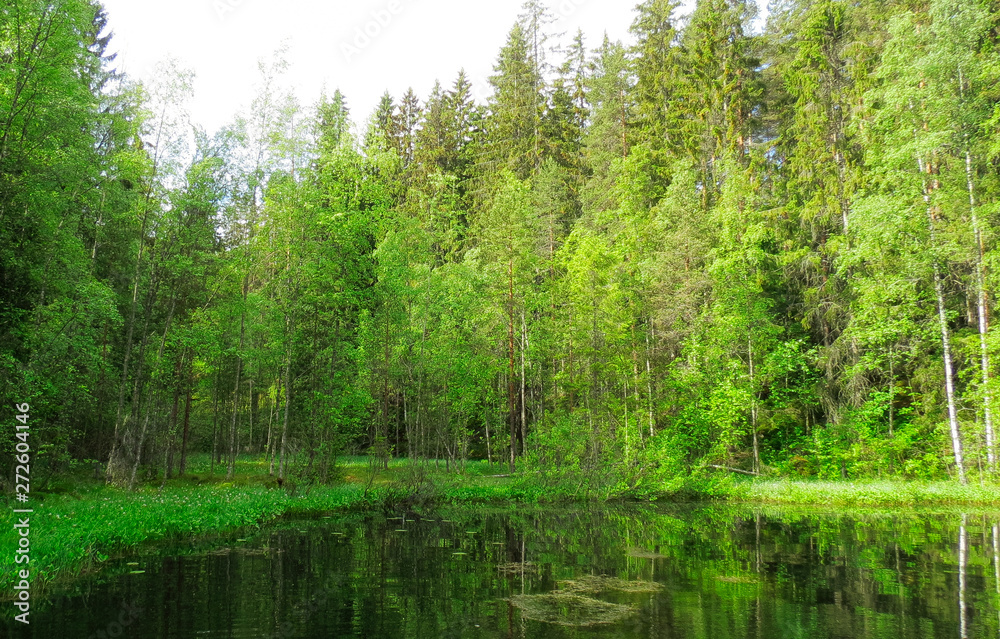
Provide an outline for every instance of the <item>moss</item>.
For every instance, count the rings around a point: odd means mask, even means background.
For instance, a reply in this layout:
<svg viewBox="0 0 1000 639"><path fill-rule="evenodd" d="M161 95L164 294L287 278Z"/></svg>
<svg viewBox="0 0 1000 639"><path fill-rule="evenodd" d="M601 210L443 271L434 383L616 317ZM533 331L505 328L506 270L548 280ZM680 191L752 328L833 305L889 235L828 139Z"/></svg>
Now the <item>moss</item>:
<svg viewBox="0 0 1000 639"><path fill-rule="evenodd" d="M610 591L629 593L648 593L657 592L663 589L662 585L656 582L638 581L627 581L614 577L603 575L587 575L576 579L559 581L558 584L560 592L597 594Z"/></svg>
<svg viewBox="0 0 1000 639"><path fill-rule="evenodd" d="M538 571L538 566L532 562L509 562L500 564L496 567L499 573L511 575L530 574L536 574Z"/></svg>
<svg viewBox="0 0 1000 639"><path fill-rule="evenodd" d="M632 606L610 603L589 597L565 592L554 592L545 594L523 595L513 596L509 601L520 610L522 618L564 626L581 627L616 623L632 614L635 610Z"/></svg>
<svg viewBox="0 0 1000 639"><path fill-rule="evenodd" d="M758 578L746 575L740 576L732 576L720 575L715 577L716 579L725 583L744 584L753 584L761 582Z"/></svg>

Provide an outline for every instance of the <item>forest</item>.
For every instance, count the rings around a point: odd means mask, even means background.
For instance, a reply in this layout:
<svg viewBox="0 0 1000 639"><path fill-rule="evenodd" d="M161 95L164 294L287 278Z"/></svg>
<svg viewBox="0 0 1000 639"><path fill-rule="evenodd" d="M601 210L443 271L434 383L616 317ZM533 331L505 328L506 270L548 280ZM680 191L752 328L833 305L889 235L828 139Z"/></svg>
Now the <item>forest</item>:
<svg viewBox="0 0 1000 639"><path fill-rule="evenodd" d="M383 95L374 114L354 114L339 90L308 105L283 85L284 53L262 62L255 100L226 126L209 133L190 120L193 74L166 60L155 82L141 84L116 68L107 13L97 0L7 0L0 10L0 404L9 423L18 404L30 404L34 484L80 469L120 488L185 475L191 454L211 455L211 473L232 478L238 456L261 458L277 481L330 483L342 455L366 455L384 466L401 457L455 469L482 459L504 473L534 473L548 481L648 491L672 477L714 474L831 479L897 478L989 482L996 480L999 331L990 325L1000 271L1000 6L989 0L778 0L762 22L752 0L702 0L686 15L673 0L645 0L633 9L632 43L554 32L552 11L538 0L527 0L494 61L490 96L477 100L468 75L442 79L428 94ZM0 431L4 465L15 459L15 428Z"/></svg>

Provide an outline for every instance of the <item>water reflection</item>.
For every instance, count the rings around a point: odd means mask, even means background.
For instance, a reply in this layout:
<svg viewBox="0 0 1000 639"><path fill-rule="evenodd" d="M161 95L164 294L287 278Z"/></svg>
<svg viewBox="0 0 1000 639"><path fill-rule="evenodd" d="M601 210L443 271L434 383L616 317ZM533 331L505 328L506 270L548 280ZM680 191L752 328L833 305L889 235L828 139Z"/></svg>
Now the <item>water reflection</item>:
<svg viewBox="0 0 1000 639"><path fill-rule="evenodd" d="M968 631L966 623L966 579L967 557L968 550L967 545L967 534L966 529L968 518L966 514L962 514L959 535L958 553L959 559L959 617L960 635L961 639L968 639Z"/></svg>
<svg viewBox="0 0 1000 639"><path fill-rule="evenodd" d="M994 573L994 578L997 596L998 635L1000 635L1000 524L994 523L992 529L993 547L994 557L993 555Z"/></svg>
<svg viewBox="0 0 1000 639"><path fill-rule="evenodd" d="M141 575L125 563L95 579L83 582L38 609L26 637L100 636L126 601L142 611L118 636L150 638L225 637L325 637L525 639L614 638L879 638L959 637L969 639L1000 637L1000 529L994 516L906 513L834 513L707 506L653 510L645 509L472 511L464 510L288 521L249 537L206 548L174 549L138 559Z"/></svg>

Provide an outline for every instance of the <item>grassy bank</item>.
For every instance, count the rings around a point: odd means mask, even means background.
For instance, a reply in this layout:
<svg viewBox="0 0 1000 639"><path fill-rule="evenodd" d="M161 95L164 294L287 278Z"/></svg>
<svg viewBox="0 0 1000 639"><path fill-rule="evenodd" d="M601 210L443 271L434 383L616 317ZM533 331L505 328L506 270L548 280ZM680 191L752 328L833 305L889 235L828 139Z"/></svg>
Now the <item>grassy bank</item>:
<svg viewBox="0 0 1000 639"><path fill-rule="evenodd" d="M209 474L209 460L196 458L187 477L145 485L133 493L107 486L94 478L69 477L52 486L49 492L32 496L30 566L32 585L36 592L46 584L98 570L109 557L120 555L146 544L256 528L286 515L433 507L441 505L585 502L616 500L667 501L717 500L744 503L835 507L894 508L949 506L958 507L1000 507L1000 490L995 486L964 486L951 482L878 481L863 482L829 482L741 479L720 475L699 479L683 478L641 495L627 491L581 491L579 482L559 482L533 474L511 476L480 461L456 468L394 460L387 469L374 468L366 458L344 458L338 465L336 481L333 485L298 485L289 480L280 488L259 459L240 459L234 479L226 482L220 473ZM13 551L0 555L0 597L9 598L16 570ZM14 550L18 541L11 501L0 517L2 547Z"/></svg>
<svg viewBox="0 0 1000 639"><path fill-rule="evenodd" d="M0 546L11 550L0 555L0 598L9 598L17 570L28 567L35 593L50 583L96 570L108 559L147 544L260 527L282 516L337 512L383 510L437 503L486 503L537 502L546 498L542 487L526 485L521 479L495 475L494 468L482 463L471 463L457 471L432 464L422 468L397 459L386 469L374 469L365 458L348 458L340 461L336 483L329 485L305 485L291 480L279 487L260 459L239 459L233 480L225 481L223 468L210 475L208 458L195 458L186 477L144 485L134 492L104 485L101 480L82 476L63 477L46 491L33 494L30 504L16 505L9 499L0 517ZM13 552L19 540L13 509L26 506L35 510L30 516L30 564L15 565Z"/></svg>
<svg viewBox="0 0 1000 639"><path fill-rule="evenodd" d="M98 568L106 559L146 543L256 527L289 512L376 507L396 497L392 489L376 488L367 493L355 486L323 487L304 497L293 497L283 490L254 486L207 485L191 487L144 488L132 493L113 488L96 489L82 494L51 496L33 505L34 511L30 516L30 570L34 589L60 577L72 576ZM17 545L14 514L5 508L0 543L9 550L0 560L0 590L8 597L15 573L13 550Z"/></svg>
<svg viewBox="0 0 1000 639"><path fill-rule="evenodd" d="M816 505L840 507L871 507L896 508L947 506L959 506L1000 507L1000 485L962 485L955 482L906 481L902 480L880 480L849 482L811 481L795 481L784 479L733 482L715 489L713 495L728 501L754 503L800 505Z"/></svg>

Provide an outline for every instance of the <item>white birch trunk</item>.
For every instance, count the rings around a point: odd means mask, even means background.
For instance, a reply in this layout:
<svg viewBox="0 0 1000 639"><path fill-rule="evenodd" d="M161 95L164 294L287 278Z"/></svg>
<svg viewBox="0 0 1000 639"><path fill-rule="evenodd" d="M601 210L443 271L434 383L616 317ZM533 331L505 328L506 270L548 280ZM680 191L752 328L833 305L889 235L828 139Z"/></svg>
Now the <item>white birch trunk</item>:
<svg viewBox="0 0 1000 639"><path fill-rule="evenodd" d="M954 385L954 375L949 332L946 313L943 287L940 269L936 257L933 253L936 246L936 232L931 197L931 186L925 179L923 194L928 220L930 236L930 246L932 253L934 285L943 350L943 360L951 442L956 466L960 482L964 485L968 483L965 469L960 426L958 421ZM925 171L925 164L921 157L917 157L918 168L922 175ZM929 165L926 172L930 173Z"/></svg>
<svg viewBox="0 0 1000 639"><path fill-rule="evenodd" d="M937 302L943 349L943 358L950 430L953 451L960 482L964 485L968 483L964 465L964 458L960 427L958 422L954 386L954 377L951 353L950 338L945 309L943 289L939 268L935 263L934 270L934 284Z"/></svg>
<svg viewBox="0 0 1000 639"><path fill-rule="evenodd" d="M977 302L983 393L985 433L989 473L996 473L996 447L992 416L992 399L990 389L990 360L987 344L988 320L984 273L982 236L977 215L971 157L970 153L966 150L966 168L970 205L971 220L976 244L976 262L975 266L977 294Z"/></svg>

